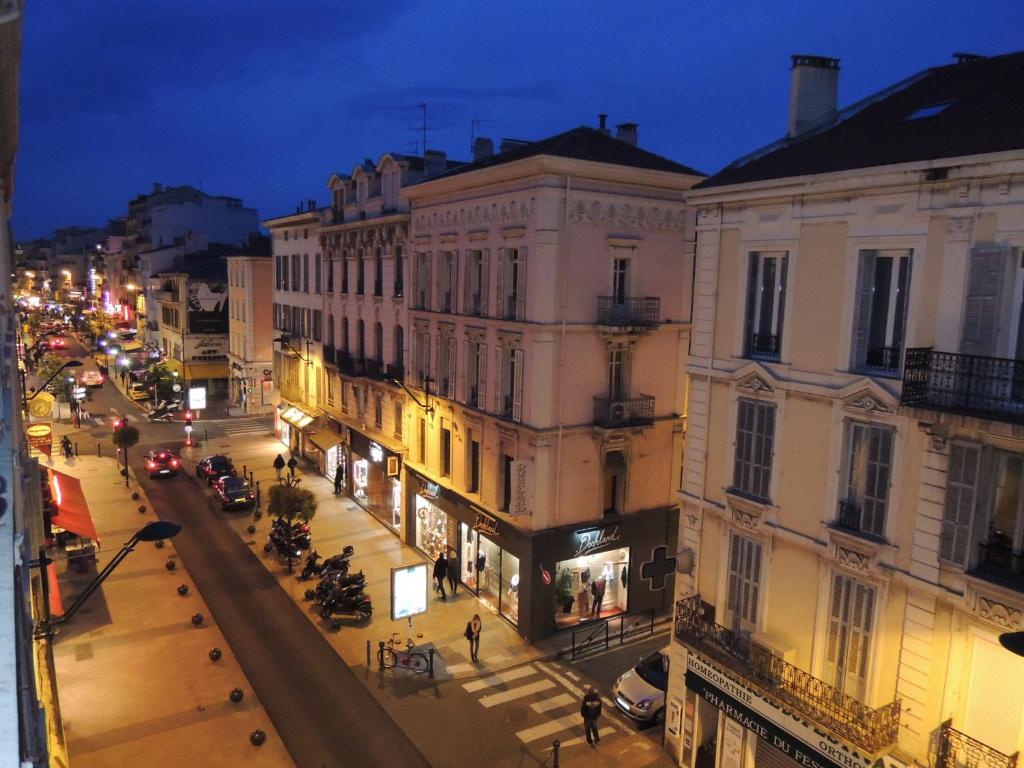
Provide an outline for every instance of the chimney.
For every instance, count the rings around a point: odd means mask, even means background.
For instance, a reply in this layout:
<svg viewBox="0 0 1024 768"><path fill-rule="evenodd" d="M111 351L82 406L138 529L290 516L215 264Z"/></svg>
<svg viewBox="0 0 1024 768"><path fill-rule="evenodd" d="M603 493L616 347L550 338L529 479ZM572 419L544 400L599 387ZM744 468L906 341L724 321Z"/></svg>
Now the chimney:
<svg viewBox="0 0 1024 768"><path fill-rule="evenodd" d="M638 124L627 122L616 125L616 138L634 147L637 147L638 137Z"/></svg>
<svg viewBox="0 0 1024 768"><path fill-rule="evenodd" d="M480 161L491 157L494 153L494 148L492 139L483 137L477 137L474 141L472 149L473 161Z"/></svg>
<svg viewBox="0 0 1024 768"><path fill-rule="evenodd" d="M610 135L610 130L606 127L607 114L602 113L598 115L599 121L599 125L597 130L605 135Z"/></svg>
<svg viewBox="0 0 1024 768"><path fill-rule="evenodd" d="M316 203L315 199L307 199L307 211L314 211L316 207Z"/></svg>
<svg viewBox="0 0 1024 768"><path fill-rule="evenodd" d="M427 149L424 153L424 172L427 177L439 174L446 170L447 155L444 151Z"/></svg>
<svg viewBox="0 0 1024 768"><path fill-rule="evenodd" d="M788 137L795 137L825 122L835 116L837 105L839 66L839 59L796 54L792 56L791 81L791 90L789 104Z"/></svg>
<svg viewBox="0 0 1024 768"><path fill-rule="evenodd" d="M153 182L153 194L158 194L163 191L163 187L162 183L158 182Z"/></svg>

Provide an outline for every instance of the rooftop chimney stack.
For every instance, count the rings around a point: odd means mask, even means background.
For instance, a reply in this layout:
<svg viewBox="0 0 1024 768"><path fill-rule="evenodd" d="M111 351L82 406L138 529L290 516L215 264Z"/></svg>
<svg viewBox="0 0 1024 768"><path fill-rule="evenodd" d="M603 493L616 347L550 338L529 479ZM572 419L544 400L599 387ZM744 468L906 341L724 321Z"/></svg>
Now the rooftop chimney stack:
<svg viewBox="0 0 1024 768"><path fill-rule="evenodd" d="M492 157L494 153L494 147L492 139L484 137L476 137L473 144L472 151L474 161L480 161Z"/></svg>
<svg viewBox="0 0 1024 768"><path fill-rule="evenodd" d="M599 122L598 130L605 135L610 135L610 130L606 127L607 114L603 113L598 114Z"/></svg>
<svg viewBox="0 0 1024 768"><path fill-rule="evenodd" d="M788 124L788 137L795 137L835 117L837 106L839 67L839 59L797 54L792 56L791 83Z"/></svg>
<svg viewBox="0 0 1024 768"><path fill-rule="evenodd" d="M638 137L638 124L627 122L616 125L616 138L634 147L637 147Z"/></svg>
<svg viewBox="0 0 1024 768"><path fill-rule="evenodd" d="M447 157L446 152L438 150L428 150L424 151L424 172L427 177L439 174L446 170Z"/></svg>
<svg viewBox="0 0 1024 768"><path fill-rule="evenodd" d="M158 194L163 191L163 187L162 183L158 182L153 182L153 194Z"/></svg>

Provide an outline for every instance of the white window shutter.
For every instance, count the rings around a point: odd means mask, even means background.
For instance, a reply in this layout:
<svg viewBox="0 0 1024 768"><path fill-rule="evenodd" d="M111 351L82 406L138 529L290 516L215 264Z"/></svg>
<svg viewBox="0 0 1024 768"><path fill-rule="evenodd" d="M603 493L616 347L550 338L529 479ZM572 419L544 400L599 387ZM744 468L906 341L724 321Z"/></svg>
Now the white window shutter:
<svg viewBox="0 0 1024 768"><path fill-rule="evenodd" d="M494 317L503 318L506 311L505 303L506 267L506 259L507 249L503 248L497 249L496 279L497 283L496 285Z"/></svg>
<svg viewBox="0 0 1024 768"><path fill-rule="evenodd" d="M502 413L504 408L503 397L508 371L503 359L505 348L499 343L495 349L495 358L496 362L494 374L494 386L495 396L492 409L495 412Z"/></svg>
<svg viewBox="0 0 1024 768"><path fill-rule="evenodd" d="M466 369L458 392L458 399L464 403L468 401L469 397L469 390L474 384L472 379L475 369L470 351L470 340L464 339L462 344L463 350L463 357Z"/></svg>
<svg viewBox="0 0 1024 768"><path fill-rule="evenodd" d="M440 333L434 338L434 370L430 374L434 380L432 390L441 394L441 387L444 382L442 380L444 373L441 369L441 350L442 338Z"/></svg>
<svg viewBox="0 0 1024 768"><path fill-rule="evenodd" d="M849 636L843 688L844 692L863 701L867 680L868 658L871 640L874 604L874 588L854 580L852 584L848 626Z"/></svg>
<svg viewBox="0 0 1024 768"><path fill-rule="evenodd" d="M823 679L830 684L835 684L842 654L844 601L848 596L847 581L842 575L833 572L829 597L829 609L825 656L823 668Z"/></svg>
<svg viewBox="0 0 1024 768"><path fill-rule="evenodd" d="M1006 269L1008 249L1001 247L974 247L970 253L961 348L961 353L985 356L995 356L999 331L1000 299L1006 278Z"/></svg>
<svg viewBox="0 0 1024 768"><path fill-rule="evenodd" d="M966 568L969 563L969 544L978 490L979 471L981 462L981 446L974 444L955 443L951 446L948 464L946 490L940 540L940 558Z"/></svg>
<svg viewBox="0 0 1024 768"><path fill-rule="evenodd" d="M470 292L472 283L471 275L474 268L474 251L466 251L464 255L463 276L462 305L463 314L471 312L471 296Z"/></svg>
<svg viewBox="0 0 1024 768"><path fill-rule="evenodd" d="M459 259L457 250L452 250L450 253L451 262L449 268L449 284L448 289L450 293L450 306L449 311L454 314L458 312L458 295L459 273L458 267Z"/></svg>
<svg viewBox="0 0 1024 768"><path fill-rule="evenodd" d="M852 358L852 368L857 369L866 363L871 309L874 291L874 278L876 258L875 251L861 251L860 256L855 307L854 328Z"/></svg>
<svg viewBox="0 0 1024 768"><path fill-rule="evenodd" d="M490 263L490 249L484 249L482 252L482 261L480 283L481 303L480 312L481 316L487 316L488 312L489 281Z"/></svg>
<svg viewBox="0 0 1024 768"><path fill-rule="evenodd" d="M522 418L523 385L524 375L523 364L524 366L524 354L522 349L516 349L514 352L515 374L513 385L513 400L512 419L516 422L521 422Z"/></svg>
<svg viewBox="0 0 1024 768"><path fill-rule="evenodd" d="M478 343L478 355L477 359L478 371L478 400L477 407L481 410L486 410L486 400L487 364L487 349L485 343Z"/></svg>
<svg viewBox="0 0 1024 768"><path fill-rule="evenodd" d="M425 301L422 309L429 310L432 308L431 304L432 288L433 284L432 277L432 260L433 256L432 252L425 253L425 280L424 293Z"/></svg>

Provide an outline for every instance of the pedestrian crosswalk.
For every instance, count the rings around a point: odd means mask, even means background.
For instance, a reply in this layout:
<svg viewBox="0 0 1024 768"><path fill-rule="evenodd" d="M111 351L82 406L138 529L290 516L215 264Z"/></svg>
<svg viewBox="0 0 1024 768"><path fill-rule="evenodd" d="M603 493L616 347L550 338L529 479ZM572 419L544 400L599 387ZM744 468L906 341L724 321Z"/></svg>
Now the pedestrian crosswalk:
<svg viewBox="0 0 1024 768"><path fill-rule="evenodd" d="M247 418L238 418L210 420L230 436L260 435L264 436L269 435L272 429L272 421L265 417L251 417Z"/></svg>
<svg viewBox="0 0 1024 768"><path fill-rule="evenodd" d="M585 691L579 676L562 669L552 662L536 661L461 684L466 693L475 694L479 704L487 710L503 706L516 707L522 710L528 707L527 720L514 735L524 744L532 748L544 749L551 740L558 738L562 748L585 743L582 718L579 712L580 702ZM601 738L629 731L609 697L602 696L603 710L599 725Z"/></svg>

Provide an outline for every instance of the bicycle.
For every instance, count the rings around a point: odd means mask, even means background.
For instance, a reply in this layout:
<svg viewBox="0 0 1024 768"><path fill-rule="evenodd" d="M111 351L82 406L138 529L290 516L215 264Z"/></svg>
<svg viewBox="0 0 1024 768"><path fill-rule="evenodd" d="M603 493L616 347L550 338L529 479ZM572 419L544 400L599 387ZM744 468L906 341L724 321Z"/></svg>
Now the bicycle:
<svg viewBox="0 0 1024 768"><path fill-rule="evenodd" d="M380 643L380 648L377 655L378 661L381 669L393 668L397 667L410 670L418 674L422 674L428 670L429 664L427 657L424 653L416 651L412 638L407 638L404 651L401 647L401 636L396 631L388 641Z"/></svg>

